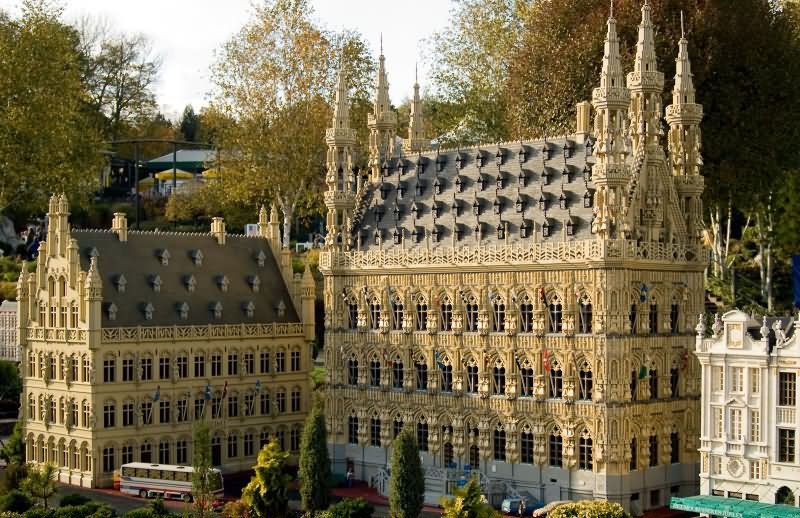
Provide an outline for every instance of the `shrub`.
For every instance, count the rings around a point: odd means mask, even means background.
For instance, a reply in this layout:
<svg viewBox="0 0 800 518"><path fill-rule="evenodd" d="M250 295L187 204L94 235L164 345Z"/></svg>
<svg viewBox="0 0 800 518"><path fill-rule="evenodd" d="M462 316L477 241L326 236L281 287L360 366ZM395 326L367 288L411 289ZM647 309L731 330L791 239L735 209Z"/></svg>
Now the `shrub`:
<svg viewBox="0 0 800 518"><path fill-rule="evenodd" d="M237 500L226 503L223 509L222 514L223 518L250 518L251 515L249 506L241 500Z"/></svg>
<svg viewBox="0 0 800 518"><path fill-rule="evenodd" d="M76 493L72 493L61 498L59 505L59 507L74 506L81 506L90 502L92 500L87 497Z"/></svg>
<svg viewBox="0 0 800 518"><path fill-rule="evenodd" d="M559 506L547 515L550 518L629 518L630 516L624 510L621 504L597 500L599 501L583 501L566 504Z"/></svg>
<svg viewBox="0 0 800 518"><path fill-rule="evenodd" d="M157 518L153 512L150 508L137 508L125 514L123 518Z"/></svg>
<svg viewBox="0 0 800 518"><path fill-rule="evenodd" d="M44 507L38 506L30 509L23 513L23 518L54 518L54 514L53 510L49 509L45 509Z"/></svg>
<svg viewBox="0 0 800 518"><path fill-rule="evenodd" d="M374 511L373 507L363 499L359 498L357 499L345 499L331 506L328 510L330 518L371 518Z"/></svg>
<svg viewBox="0 0 800 518"><path fill-rule="evenodd" d="M8 491L19 489L21 483L27 476L27 465L15 462L10 462L5 469L5 477L1 485L3 490Z"/></svg>
<svg viewBox="0 0 800 518"><path fill-rule="evenodd" d="M116 518L117 514L115 510L108 504L103 504L98 506L94 512L87 517L90 518ZM93 505L98 505L93 502L87 505L87 507Z"/></svg>
<svg viewBox="0 0 800 518"><path fill-rule="evenodd" d="M23 518L23 515L17 512L7 511L0 511L0 518Z"/></svg>
<svg viewBox="0 0 800 518"><path fill-rule="evenodd" d="M21 513L25 512L33 506L33 502L30 496L21 491L15 489L4 495L0 501L0 510Z"/></svg>

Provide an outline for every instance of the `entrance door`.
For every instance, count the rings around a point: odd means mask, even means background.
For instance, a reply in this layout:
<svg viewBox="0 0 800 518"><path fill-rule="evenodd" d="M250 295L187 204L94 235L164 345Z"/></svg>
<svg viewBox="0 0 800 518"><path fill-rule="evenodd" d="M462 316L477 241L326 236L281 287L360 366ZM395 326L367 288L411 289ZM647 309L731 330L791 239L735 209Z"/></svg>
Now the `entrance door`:
<svg viewBox="0 0 800 518"><path fill-rule="evenodd" d="M212 465L217 466L222 465L222 460L221 439L218 437L214 437L212 440L211 450L212 454Z"/></svg>

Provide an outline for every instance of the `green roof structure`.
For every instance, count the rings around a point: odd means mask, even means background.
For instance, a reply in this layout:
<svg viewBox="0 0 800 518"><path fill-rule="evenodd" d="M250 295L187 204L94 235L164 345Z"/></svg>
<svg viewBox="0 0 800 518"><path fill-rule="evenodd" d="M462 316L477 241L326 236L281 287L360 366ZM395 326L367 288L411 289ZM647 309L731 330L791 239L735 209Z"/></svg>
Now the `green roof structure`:
<svg viewBox="0 0 800 518"><path fill-rule="evenodd" d="M772 504L754 501L729 498L717 496L694 496L690 497L671 497L669 508L676 510L687 511L715 516L735 518L800 518L800 508L779 504Z"/></svg>

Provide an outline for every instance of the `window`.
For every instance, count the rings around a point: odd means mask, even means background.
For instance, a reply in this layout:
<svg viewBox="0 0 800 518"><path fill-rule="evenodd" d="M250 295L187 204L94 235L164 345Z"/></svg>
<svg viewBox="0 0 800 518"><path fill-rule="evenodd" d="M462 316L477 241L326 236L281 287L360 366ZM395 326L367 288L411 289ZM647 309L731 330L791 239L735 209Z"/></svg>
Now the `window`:
<svg viewBox="0 0 800 518"><path fill-rule="evenodd" d="M494 430L493 441L493 456L494 460L502 461L506 461L506 433L504 429L500 428Z"/></svg>
<svg viewBox="0 0 800 518"><path fill-rule="evenodd" d="M658 333L658 307L656 303L651 303L649 307L649 331L652 335Z"/></svg>
<svg viewBox="0 0 800 518"><path fill-rule="evenodd" d="M579 302L579 333L588 334L592 332L592 304L585 298Z"/></svg>
<svg viewBox="0 0 800 518"><path fill-rule="evenodd" d="M417 423L417 444L420 451L428 452L428 426L427 422L422 421Z"/></svg>
<svg viewBox="0 0 800 518"><path fill-rule="evenodd" d="M724 424L724 420L723 409L719 407L713 407L712 409L713 423L712 421L713 431L713 437L716 439L721 439L723 436Z"/></svg>
<svg viewBox="0 0 800 518"><path fill-rule="evenodd" d="M104 383L113 383L115 380L115 359L105 359L103 366L103 379ZM51 379L55 379L55 372L51 372ZM50 359L55 364L55 359L54 357Z"/></svg>
<svg viewBox="0 0 800 518"><path fill-rule="evenodd" d="M731 367L731 392L744 393L744 367Z"/></svg>
<svg viewBox="0 0 800 518"><path fill-rule="evenodd" d="M222 376L222 359L221 354L217 353L213 353L211 357L211 376Z"/></svg>
<svg viewBox="0 0 800 518"><path fill-rule="evenodd" d="M291 412L299 412L301 405L301 398L300 391L297 389L291 391Z"/></svg>
<svg viewBox="0 0 800 518"><path fill-rule="evenodd" d="M290 371L295 372L300 371L300 351L291 351L290 356Z"/></svg>
<svg viewBox="0 0 800 518"><path fill-rule="evenodd" d="M532 397L533 395L534 369L528 366L523 366L520 371L521 383L522 383L520 395L523 397Z"/></svg>
<svg viewBox="0 0 800 518"><path fill-rule="evenodd" d="M50 327L54 329L57 325L57 306L55 305L51 305L50 308Z"/></svg>
<svg viewBox="0 0 800 518"><path fill-rule="evenodd" d="M779 406L796 406L796 374L787 372L779 372Z"/></svg>
<svg viewBox="0 0 800 518"><path fill-rule="evenodd" d="M424 331L427 326L427 314L428 310L427 305L421 298L416 305L416 331Z"/></svg>
<svg viewBox="0 0 800 518"><path fill-rule="evenodd" d="M579 469L584 470L593 470L593 443L592 438L588 436L586 432L579 438Z"/></svg>
<svg viewBox="0 0 800 518"><path fill-rule="evenodd" d="M630 459L629 470L634 471L638 469L638 450L637 441L635 437L630 440Z"/></svg>
<svg viewBox="0 0 800 518"><path fill-rule="evenodd" d="M629 319L631 330L631 334L633 335L637 334L637 323L638 325L637 316L637 303L632 303L629 315Z"/></svg>
<svg viewBox="0 0 800 518"><path fill-rule="evenodd" d="M121 460L122 464L127 464L133 462L133 446L129 445L122 446L121 456Z"/></svg>
<svg viewBox="0 0 800 518"><path fill-rule="evenodd" d="M760 369L756 368L749 368L750 384L750 391L754 394L760 393Z"/></svg>
<svg viewBox="0 0 800 518"><path fill-rule="evenodd" d="M269 374L269 353L266 351L261 351L259 358L259 366L261 369L261 374Z"/></svg>
<svg viewBox="0 0 800 518"><path fill-rule="evenodd" d="M760 416L760 410L750 410L750 440L753 442L761 442Z"/></svg>
<svg viewBox="0 0 800 518"><path fill-rule="evenodd" d="M673 464L679 463L680 461L679 437L677 432L672 432L670 435L670 462Z"/></svg>
<svg viewBox="0 0 800 518"><path fill-rule="evenodd" d="M391 304L392 314L392 330L401 330L403 321L404 311L404 306L400 300L393 299Z"/></svg>
<svg viewBox="0 0 800 518"><path fill-rule="evenodd" d="M36 362L36 356L32 351L28 356L29 363L28 364L28 377L37 377Z"/></svg>
<svg viewBox="0 0 800 518"><path fill-rule="evenodd" d="M277 351L275 357L275 373L281 373L285 371L285 352L281 351Z"/></svg>
<svg viewBox="0 0 800 518"><path fill-rule="evenodd" d="M480 466L480 451L477 445L473 444L469 450L469 463L473 469L477 470Z"/></svg>
<svg viewBox="0 0 800 518"><path fill-rule="evenodd" d="M254 455L254 433L245 433L243 436L243 448L245 457L249 457Z"/></svg>
<svg viewBox="0 0 800 518"><path fill-rule="evenodd" d="M90 407L88 401L83 401L82 406L82 425L84 428L88 428L90 424Z"/></svg>
<svg viewBox="0 0 800 518"><path fill-rule="evenodd" d="M276 407L278 412L283 413L286 411L286 395L284 390L280 389L276 394Z"/></svg>
<svg viewBox="0 0 800 518"><path fill-rule="evenodd" d="M122 361L122 381L133 381L133 358L124 358Z"/></svg>
<svg viewBox="0 0 800 518"><path fill-rule="evenodd" d="M525 428L521 434L521 446L520 450L521 454L521 463L533 464L534 460L534 449L533 434L530 430Z"/></svg>
<svg viewBox="0 0 800 518"><path fill-rule="evenodd" d="M162 399L159 403L159 423L170 423L170 402Z"/></svg>
<svg viewBox="0 0 800 518"><path fill-rule="evenodd" d="M670 369L670 394L672 398L678 397L679 377L679 370L676 366Z"/></svg>
<svg viewBox="0 0 800 518"><path fill-rule="evenodd" d="M177 401L177 407L176 422L183 422L188 420L188 400L184 398Z"/></svg>
<svg viewBox="0 0 800 518"><path fill-rule="evenodd" d="M467 365L467 393L478 393L478 367L474 363Z"/></svg>
<svg viewBox="0 0 800 518"><path fill-rule="evenodd" d="M54 380L58 379L57 358L53 355L49 355L49 379ZM109 381L113 381L113 377ZM112 367L113 365L113 359L112 362ZM112 369L112 375L113 373L113 368Z"/></svg>
<svg viewBox="0 0 800 518"><path fill-rule="evenodd" d="M205 358L203 354L195 354L194 359L194 376L199 378L201 377L205 377Z"/></svg>
<svg viewBox="0 0 800 518"><path fill-rule="evenodd" d="M656 435L649 435L649 466L653 467L658 465L658 439Z"/></svg>
<svg viewBox="0 0 800 518"><path fill-rule="evenodd" d="M186 440L177 440L176 443L176 463L179 465L183 465L187 464L188 460L188 445Z"/></svg>
<svg viewBox="0 0 800 518"><path fill-rule="evenodd" d="M441 370L442 382L442 386L441 390L444 392L452 392L453 383L453 379L452 366L447 363Z"/></svg>
<svg viewBox="0 0 800 518"><path fill-rule="evenodd" d="M381 305L378 299L374 298L369 304L370 318L370 325L371 329L375 330L379 329L380 321Z"/></svg>
<svg viewBox="0 0 800 518"><path fill-rule="evenodd" d="M227 374L230 376L234 376L238 375L238 366L239 368L238 353L229 353L227 360Z"/></svg>
<svg viewBox="0 0 800 518"><path fill-rule="evenodd" d="M548 332L553 333L562 333L562 305L560 301L556 298L549 305L549 311Z"/></svg>
<svg viewBox="0 0 800 518"><path fill-rule="evenodd" d="M396 389L402 389L404 380L404 367L402 362L398 359L392 362L392 387Z"/></svg>
<svg viewBox="0 0 800 518"><path fill-rule="evenodd" d="M76 303L72 303L74 304L71 304L71 325L70 327L74 329L78 327L78 306Z"/></svg>
<svg viewBox="0 0 800 518"><path fill-rule="evenodd" d="M549 380L549 390L548 397L557 399L562 398L563 390L563 376L561 368L556 366L552 366L550 371Z"/></svg>
<svg viewBox="0 0 800 518"><path fill-rule="evenodd" d="M505 395L506 380L506 376L505 369L502 365L494 366L493 373L493 391L494 395Z"/></svg>
<svg viewBox="0 0 800 518"><path fill-rule="evenodd" d="M737 441L741 441L743 436L742 433L742 413L741 409L730 409L730 425L731 439Z"/></svg>
<svg viewBox="0 0 800 518"><path fill-rule="evenodd" d="M221 416L222 402L221 398L217 397L212 397L211 402L211 416L214 420Z"/></svg>
<svg viewBox="0 0 800 518"><path fill-rule="evenodd" d="M34 394L30 392L28 400L28 420L36 420L37 416L36 411L36 402Z"/></svg>
<svg viewBox="0 0 800 518"><path fill-rule="evenodd" d="M270 415L270 394L267 392L262 392L260 396L260 409L261 415Z"/></svg>
<svg viewBox="0 0 800 518"><path fill-rule="evenodd" d="M71 365L71 367L72 381L76 381L77 382L79 378L78 377L79 371L78 358L74 357L72 357L70 361Z"/></svg>
<svg viewBox="0 0 800 518"><path fill-rule="evenodd" d="M381 443L380 439L381 429L381 423L380 419L376 417L372 417L370 421L370 445L376 447L380 447Z"/></svg>
<svg viewBox="0 0 800 518"><path fill-rule="evenodd" d="M205 399L201 397L194 399L194 415L195 419L199 419L203 416L205 405Z"/></svg>
<svg viewBox="0 0 800 518"><path fill-rule="evenodd" d="M354 302L350 301L347 305L347 316L348 328L352 330L357 329L358 319L358 305Z"/></svg>
<svg viewBox="0 0 800 518"><path fill-rule="evenodd" d="M153 375L153 371L152 358L142 358L140 368L142 381L147 381L152 380Z"/></svg>
<svg viewBox="0 0 800 518"><path fill-rule="evenodd" d="M114 456L114 448L103 448L103 471L107 473L114 471L115 467Z"/></svg>
<svg viewBox="0 0 800 518"><path fill-rule="evenodd" d="M285 449L285 431L279 429L276 433L276 438L279 444L281 449Z"/></svg>
<svg viewBox="0 0 800 518"><path fill-rule="evenodd" d="M582 367L579 373L579 400L587 401L591 401L592 397L593 381L593 375L590 367L586 362Z"/></svg>
<svg viewBox="0 0 800 518"><path fill-rule="evenodd" d="M658 373L656 369L650 369L648 373L649 374L649 378L650 400L657 400L659 395L658 390Z"/></svg>
<svg viewBox="0 0 800 518"><path fill-rule="evenodd" d="M233 433L228 436L227 447L227 454L228 458L234 458L238 456L238 439L237 434Z"/></svg>
<svg viewBox="0 0 800 518"><path fill-rule="evenodd" d="M450 301L446 299L440 306L441 319L440 328L443 331L452 331L452 319L453 309L452 305Z"/></svg>
<svg viewBox="0 0 800 518"><path fill-rule="evenodd" d="M115 404L112 402L107 402L104 406L104 428L111 428L115 426Z"/></svg>
<svg viewBox="0 0 800 518"><path fill-rule="evenodd" d="M789 429L778 429L779 451L778 458L779 462L795 462L795 430Z"/></svg>
<svg viewBox="0 0 800 518"><path fill-rule="evenodd" d="M358 381L358 360L354 358L348 359L348 385L357 385Z"/></svg>
<svg viewBox="0 0 800 518"><path fill-rule="evenodd" d="M724 391L725 383L724 371L723 367L712 366L712 387L714 391Z"/></svg>
<svg viewBox="0 0 800 518"><path fill-rule="evenodd" d="M505 305L502 299L498 298L493 301L493 332L501 332L505 331Z"/></svg>
<svg viewBox="0 0 800 518"><path fill-rule="evenodd" d="M533 306L527 296L523 300L519 307L520 321L520 328L521 332L532 332Z"/></svg>
<svg viewBox="0 0 800 518"><path fill-rule="evenodd" d="M378 387L380 384L380 372L381 368L380 361L374 358L370 363L370 386L374 387Z"/></svg>
<svg viewBox="0 0 800 518"><path fill-rule="evenodd" d="M239 412L238 396L234 395L230 395L228 398L228 417L231 418L238 417Z"/></svg>
<svg viewBox="0 0 800 518"><path fill-rule="evenodd" d="M358 444L358 417L353 415L348 417L348 442L351 444Z"/></svg>
<svg viewBox="0 0 800 518"><path fill-rule="evenodd" d="M420 362L415 363L416 377L416 390L427 390L428 386L428 371L427 364Z"/></svg>
<svg viewBox="0 0 800 518"><path fill-rule="evenodd" d="M295 452L299 451L300 447L300 430L297 428L293 428L290 432L290 451Z"/></svg>
<svg viewBox="0 0 800 518"><path fill-rule="evenodd" d="M176 367L177 371L176 374L180 379L184 379L188 377L188 359L186 355L181 355L176 358Z"/></svg>
<svg viewBox="0 0 800 518"><path fill-rule="evenodd" d="M143 424L148 425L154 424L152 422L152 407L153 403L148 401L141 404L141 411L143 418Z"/></svg>
<svg viewBox="0 0 800 518"><path fill-rule="evenodd" d="M562 467L562 437L558 434L551 434L549 437L549 465L556 467Z"/></svg>
<svg viewBox="0 0 800 518"><path fill-rule="evenodd" d="M750 479L762 479L762 464L759 460L754 460L750 462Z"/></svg>
<svg viewBox="0 0 800 518"><path fill-rule="evenodd" d="M159 463L164 464L170 464L170 449L168 441L161 441L159 444ZM166 471L164 474L166 475Z"/></svg>
<svg viewBox="0 0 800 518"><path fill-rule="evenodd" d="M467 303L465 307L466 317L466 330L470 332L477 332L478 312L478 306L476 302L472 299Z"/></svg>
<svg viewBox="0 0 800 518"><path fill-rule="evenodd" d="M672 303L670 310L670 332L676 335L679 331L679 307L677 303Z"/></svg>

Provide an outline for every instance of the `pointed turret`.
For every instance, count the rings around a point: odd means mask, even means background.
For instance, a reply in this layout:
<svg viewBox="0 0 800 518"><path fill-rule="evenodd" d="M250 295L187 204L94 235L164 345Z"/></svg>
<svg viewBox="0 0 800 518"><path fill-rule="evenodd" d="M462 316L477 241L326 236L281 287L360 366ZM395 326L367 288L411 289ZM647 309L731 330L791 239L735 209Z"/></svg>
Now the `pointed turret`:
<svg viewBox="0 0 800 518"><path fill-rule="evenodd" d="M628 74L627 81L631 96L631 103L629 112L630 122L630 135L632 139L633 149L637 148L643 134L647 136L647 144L658 145L661 129L661 96L663 91L664 81L663 73L658 70L654 42L653 27L651 19L651 7L648 0L645 0L641 9L642 15L638 33L637 50L634 65L634 71Z"/></svg>
<svg viewBox="0 0 800 518"><path fill-rule="evenodd" d="M371 181L376 182L380 181L382 163L395 154L395 139L397 123L397 114L392 110L389 95L389 86L385 66L385 60L381 42L381 52L379 58L379 68L375 85L375 99L372 113L368 114L368 127L370 131L369 143L370 153L369 164Z"/></svg>
<svg viewBox="0 0 800 518"><path fill-rule="evenodd" d="M404 140L403 147L405 152L420 152L427 151L430 147L430 140L425 138L424 129L424 116L419 92L420 87L415 73L414 91L410 109L410 115L408 139Z"/></svg>
<svg viewBox="0 0 800 518"><path fill-rule="evenodd" d="M607 26L600 80L600 86L593 90L592 103L595 110L594 133L597 139L596 150L598 161L593 169L596 191L596 217L593 223L593 229L599 238L603 239L617 236L621 220L623 189L627 182L625 159L628 151L626 142L627 111L631 95L624 84L619 51L619 45L612 5Z"/></svg>
<svg viewBox="0 0 800 518"><path fill-rule="evenodd" d="M332 128L349 128L349 108L348 89L345 75L343 70L341 68L338 73L337 82L337 89L335 95L335 101L334 112L332 120Z"/></svg>

